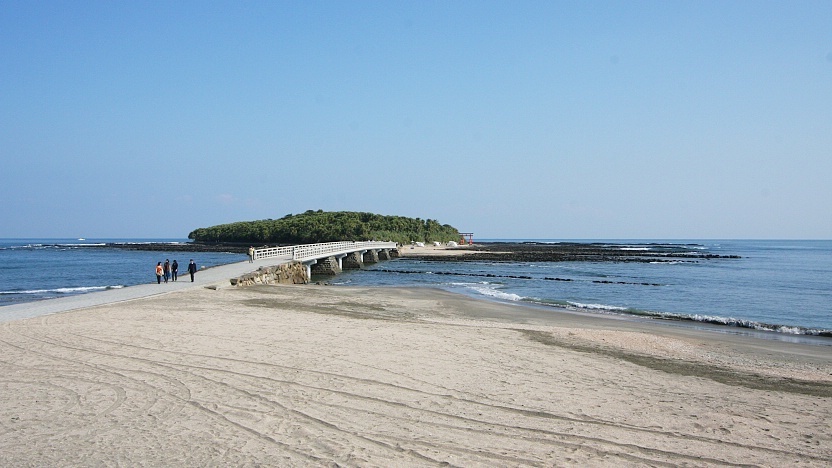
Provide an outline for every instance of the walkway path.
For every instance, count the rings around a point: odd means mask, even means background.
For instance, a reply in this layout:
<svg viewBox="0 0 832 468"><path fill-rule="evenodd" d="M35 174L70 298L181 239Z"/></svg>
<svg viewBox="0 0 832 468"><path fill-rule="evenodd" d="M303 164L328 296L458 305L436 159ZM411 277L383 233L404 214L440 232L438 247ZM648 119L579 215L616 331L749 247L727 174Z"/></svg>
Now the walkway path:
<svg viewBox="0 0 832 468"><path fill-rule="evenodd" d="M260 267L278 265L290 261L277 258L258 259L252 263L246 261L207 268L196 273L194 283L190 282L190 275L186 272L179 274L179 281L159 284L153 283L136 285L122 288L45 300L16 304L0 307L0 323L46 315L55 313L164 294L189 288L213 286L220 287L230 286L230 279L256 270Z"/></svg>

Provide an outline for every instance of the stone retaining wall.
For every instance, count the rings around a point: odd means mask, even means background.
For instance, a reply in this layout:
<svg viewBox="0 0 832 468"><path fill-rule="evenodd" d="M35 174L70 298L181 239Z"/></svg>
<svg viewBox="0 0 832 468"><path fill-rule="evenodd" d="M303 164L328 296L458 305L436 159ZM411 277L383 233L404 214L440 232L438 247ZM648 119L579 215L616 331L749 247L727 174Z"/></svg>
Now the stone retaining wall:
<svg viewBox="0 0 832 468"><path fill-rule="evenodd" d="M306 267L301 262L293 262L269 267L261 267L257 270L237 278L232 278L230 281L232 286L248 286L258 284L307 284L309 280Z"/></svg>

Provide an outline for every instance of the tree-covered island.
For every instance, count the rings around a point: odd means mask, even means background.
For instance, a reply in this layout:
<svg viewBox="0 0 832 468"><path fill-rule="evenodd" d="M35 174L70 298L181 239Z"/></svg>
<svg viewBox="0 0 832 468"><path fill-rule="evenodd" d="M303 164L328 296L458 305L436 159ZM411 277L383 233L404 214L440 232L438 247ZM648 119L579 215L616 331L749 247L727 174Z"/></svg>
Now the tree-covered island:
<svg viewBox="0 0 832 468"><path fill-rule="evenodd" d="M460 237L459 230L447 224L440 224L437 220L381 215L364 212L350 212L346 211L330 212L309 210L301 214L290 214L278 219L270 219L223 224L194 230L187 237L199 243L231 243L285 245L321 243L326 242L375 240L408 243L416 241L421 242L439 242L458 241Z"/></svg>

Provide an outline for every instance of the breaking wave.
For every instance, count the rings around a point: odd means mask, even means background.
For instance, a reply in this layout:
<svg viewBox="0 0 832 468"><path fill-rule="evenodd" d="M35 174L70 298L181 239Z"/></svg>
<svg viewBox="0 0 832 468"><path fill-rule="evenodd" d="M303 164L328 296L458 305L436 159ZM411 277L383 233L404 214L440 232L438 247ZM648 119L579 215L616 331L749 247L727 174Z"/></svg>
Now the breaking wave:
<svg viewBox="0 0 832 468"><path fill-rule="evenodd" d="M483 283L466 284L465 287L485 296L507 301L521 301L525 298L521 296L513 293L507 293L498 289L499 285L492 283L483 282Z"/></svg>
<svg viewBox="0 0 832 468"><path fill-rule="evenodd" d="M521 301L533 304L592 313L641 317L654 319L687 322L695 322L721 326L732 327L794 335L802 335L832 337L832 330L827 329L778 324L771 324L757 321L710 315L694 314L685 314L651 311L612 305L540 299L536 298L520 298Z"/></svg>
<svg viewBox="0 0 832 468"><path fill-rule="evenodd" d="M77 287L69 287L49 289L16 290L0 291L0 295L38 295L61 294L77 294L114 289L120 289L124 287L124 285L111 285L107 286Z"/></svg>

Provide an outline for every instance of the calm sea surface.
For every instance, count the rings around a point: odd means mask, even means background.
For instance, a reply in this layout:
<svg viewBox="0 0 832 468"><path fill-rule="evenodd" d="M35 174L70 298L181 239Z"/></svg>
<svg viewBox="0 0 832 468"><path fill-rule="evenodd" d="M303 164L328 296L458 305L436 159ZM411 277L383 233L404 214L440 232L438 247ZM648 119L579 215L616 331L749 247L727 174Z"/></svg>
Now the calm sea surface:
<svg viewBox="0 0 832 468"><path fill-rule="evenodd" d="M100 247L104 243L149 242L183 243L187 240L165 239L0 239L0 306L43 299L86 293L146 283L156 282L155 269L157 262L177 259L180 275L187 276L188 260L193 259L199 268L231 263L246 260L246 255L223 253L134 251L122 249Z"/></svg>
<svg viewBox="0 0 832 468"><path fill-rule="evenodd" d="M326 278L330 283L361 286L422 286L437 287L477 297L552 307L552 314L562 307L594 313L645 316L694 322L725 324L735 328L772 330L782 335L832 335L832 241L726 241L604 240L594 241L618 245L623 249L654 249L656 244L672 244L694 252L741 256L737 259L684 260L656 263L566 262L521 263L517 262L438 262L404 258L383 262L359 271L347 272L333 278ZM154 268L157 262L177 259L182 273L191 257L201 267L245 261L246 255L221 253L153 252L95 247L90 245L114 242L187 242L179 239L1 239L0 244L0 306L9 304L155 282ZM538 242L559 242L555 240L534 240ZM553 277L572 281L551 281ZM522 276L532 279L511 278Z"/></svg>

